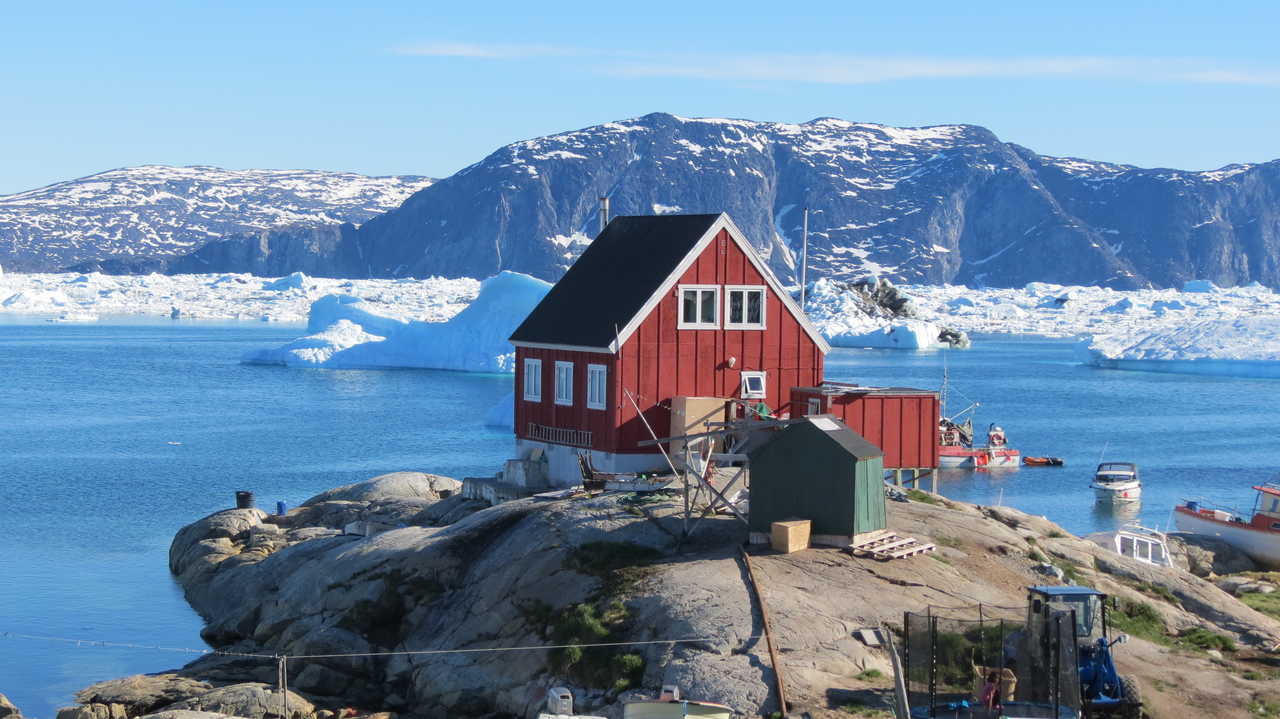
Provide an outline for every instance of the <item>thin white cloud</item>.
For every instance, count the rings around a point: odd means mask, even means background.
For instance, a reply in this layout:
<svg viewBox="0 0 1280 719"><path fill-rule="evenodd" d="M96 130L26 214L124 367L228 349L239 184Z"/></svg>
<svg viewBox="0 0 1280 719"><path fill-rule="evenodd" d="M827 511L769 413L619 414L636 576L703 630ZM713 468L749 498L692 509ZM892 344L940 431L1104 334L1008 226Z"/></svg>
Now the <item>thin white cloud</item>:
<svg viewBox="0 0 1280 719"><path fill-rule="evenodd" d="M594 71L614 76L853 85L920 79L1069 77L1225 85L1280 86L1280 68L1263 67L1199 58L1148 58L1096 56L996 57L896 56L857 56L832 53L797 54L773 53L727 56L628 53L567 46L528 44L429 43L394 47L391 52L402 55L491 60L512 60L560 57L595 57L599 61L591 66Z"/></svg>
<svg viewBox="0 0 1280 719"><path fill-rule="evenodd" d="M454 43L438 42L397 46L391 49L392 54L412 56L445 57L475 59L508 60L541 57L565 57L586 54L583 49L571 47L534 44L500 44Z"/></svg>

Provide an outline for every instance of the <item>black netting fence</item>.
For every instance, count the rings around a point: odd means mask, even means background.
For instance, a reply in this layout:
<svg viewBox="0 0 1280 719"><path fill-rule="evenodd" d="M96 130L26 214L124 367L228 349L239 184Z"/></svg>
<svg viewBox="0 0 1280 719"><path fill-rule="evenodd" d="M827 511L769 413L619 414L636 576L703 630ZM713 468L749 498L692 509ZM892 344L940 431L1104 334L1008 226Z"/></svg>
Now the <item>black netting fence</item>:
<svg viewBox="0 0 1280 719"><path fill-rule="evenodd" d="M1007 609L976 607L963 610L932 610L927 614L905 613L903 660L911 716L926 719L985 719L1003 716L1062 718L1078 716L1080 701L1073 618L1070 614L1033 618L1031 626Z"/></svg>

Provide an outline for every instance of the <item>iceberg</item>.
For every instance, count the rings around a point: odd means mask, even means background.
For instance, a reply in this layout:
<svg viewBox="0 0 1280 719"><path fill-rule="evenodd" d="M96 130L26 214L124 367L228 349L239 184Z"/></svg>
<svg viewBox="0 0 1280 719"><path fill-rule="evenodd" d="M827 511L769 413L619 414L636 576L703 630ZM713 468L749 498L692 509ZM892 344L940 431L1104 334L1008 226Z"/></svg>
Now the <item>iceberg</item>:
<svg viewBox="0 0 1280 719"><path fill-rule="evenodd" d="M311 304L306 336L274 349L250 350L241 359L247 364L270 364L287 366L354 369L385 368L412 368L504 373L514 372L514 351L507 339L550 288L550 284L527 275L505 271L482 282L479 294L471 304L445 322L427 322L388 316L379 304L348 295L329 294Z"/></svg>
<svg viewBox="0 0 1280 719"><path fill-rule="evenodd" d="M920 350L935 349L946 346L938 341L941 331L939 327L931 323L919 321L906 321L893 323L868 331L861 332L852 330L830 334L827 338L832 346L850 348L883 348Z"/></svg>
<svg viewBox="0 0 1280 719"><path fill-rule="evenodd" d="M1280 378L1280 317L1246 317L1233 319L1200 321L1171 331L1153 332L1123 332L1094 336L1077 344L1077 353L1083 363L1101 368L1194 374L1265 378Z"/></svg>

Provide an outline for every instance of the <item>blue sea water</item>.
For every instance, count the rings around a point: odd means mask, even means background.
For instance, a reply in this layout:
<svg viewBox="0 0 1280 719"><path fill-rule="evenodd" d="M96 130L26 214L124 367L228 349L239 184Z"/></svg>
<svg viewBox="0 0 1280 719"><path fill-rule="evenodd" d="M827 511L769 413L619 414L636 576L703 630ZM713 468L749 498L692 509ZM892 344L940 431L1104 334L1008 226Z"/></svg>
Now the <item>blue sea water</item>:
<svg viewBox="0 0 1280 719"><path fill-rule="evenodd" d="M75 691L97 680L178 667L192 656L174 652L23 638L19 635L200 649L199 622L167 572L167 548L175 531L195 518L232 505L235 490L251 490L265 509L280 500L295 504L329 487L407 468L458 477L492 473L513 449L509 434L481 426L485 412L512 388L510 377L431 371L328 371L240 365L239 356L246 349L279 345L299 335L299 328L266 325L119 321L82 325L62 325L0 319L0 496L5 510L0 557L0 689L30 716L50 719ZM1091 369L1073 363L1069 341L982 337L972 350L928 353L836 349L828 358L829 379L936 388L948 364L953 409L980 399L977 423L999 422L1023 453L1064 456L1067 467L943 473L940 490L949 497L988 504L999 502L1050 517L1074 532L1095 531L1126 519L1096 508L1087 484L1098 457L1139 462L1146 483L1138 518L1160 527L1181 496L1205 496L1248 504L1250 484L1274 474L1279 443L1271 420L1280 382Z"/></svg>

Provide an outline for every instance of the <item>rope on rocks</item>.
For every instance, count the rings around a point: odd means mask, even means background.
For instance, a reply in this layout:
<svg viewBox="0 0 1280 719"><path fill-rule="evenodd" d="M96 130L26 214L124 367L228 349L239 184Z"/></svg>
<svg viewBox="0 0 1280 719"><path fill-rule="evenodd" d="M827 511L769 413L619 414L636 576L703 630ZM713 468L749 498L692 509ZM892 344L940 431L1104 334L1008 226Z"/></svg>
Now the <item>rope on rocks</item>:
<svg viewBox="0 0 1280 719"><path fill-rule="evenodd" d="M5 631L0 633L0 637L8 639L19 639L72 644L78 647L97 647L135 649L205 655L212 655L275 659L279 655L271 655L228 651L224 650L171 647L99 640L70 638L41 635L34 635Z"/></svg>

